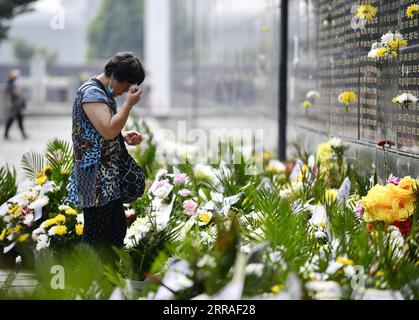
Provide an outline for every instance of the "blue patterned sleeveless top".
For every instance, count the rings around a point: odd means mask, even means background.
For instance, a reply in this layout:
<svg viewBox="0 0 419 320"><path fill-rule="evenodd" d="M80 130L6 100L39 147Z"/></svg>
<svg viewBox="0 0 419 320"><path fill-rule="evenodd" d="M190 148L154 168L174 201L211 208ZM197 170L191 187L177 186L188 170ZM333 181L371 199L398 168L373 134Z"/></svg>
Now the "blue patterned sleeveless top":
<svg viewBox="0 0 419 320"><path fill-rule="evenodd" d="M86 115L82 107L83 103L92 103L94 102L107 104L114 115L117 111L116 103L113 97L107 95L99 85L90 79L79 88L76 94L72 111L72 131L73 153L73 164L72 171L67 188L68 192L67 201L75 205L83 208L104 206L109 202L120 198L121 194L118 161L121 150L121 146L117 136L114 140L107 140L103 138L90 121Z"/></svg>

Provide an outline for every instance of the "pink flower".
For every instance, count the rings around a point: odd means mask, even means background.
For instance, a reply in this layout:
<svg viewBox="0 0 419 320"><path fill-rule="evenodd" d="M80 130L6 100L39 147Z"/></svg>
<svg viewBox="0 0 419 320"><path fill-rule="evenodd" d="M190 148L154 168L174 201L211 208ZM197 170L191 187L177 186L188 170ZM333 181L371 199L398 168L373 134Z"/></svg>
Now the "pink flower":
<svg viewBox="0 0 419 320"><path fill-rule="evenodd" d="M183 203L183 208L185 209L185 213L189 215L193 215L198 206L198 204L192 200L188 200Z"/></svg>
<svg viewBox="0 0 419 320"><path fill-rule="evenodd" d="M184 173L179 173L181 174L176 174L174 178L174 184L177 185L184 184L186 181L187 175Z"/></svg>
<svg viewBox="0 0 419 320"><path fill-rule="evenodd" d="M392 177L387 180L387 183L391 183L395 185L398 185L400 183L401 179L402 178L392 176Z"/></svg>
<svg viewBox="0 0 419 320"><path fill-rule="evenodd" d="M178 190L180 191L178 192L180 196L185 197L189 196L189 194L190 196L192 192L190 190L186 189L180 189L182 190Z"/></svg>

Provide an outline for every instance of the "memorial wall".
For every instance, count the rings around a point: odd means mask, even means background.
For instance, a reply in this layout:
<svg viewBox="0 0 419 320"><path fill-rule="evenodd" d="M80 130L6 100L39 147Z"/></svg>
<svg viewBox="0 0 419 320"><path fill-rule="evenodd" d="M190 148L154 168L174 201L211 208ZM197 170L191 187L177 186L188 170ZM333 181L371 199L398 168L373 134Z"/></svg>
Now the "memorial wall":
<svg viewBox="0 0 419 320"><path fill-rule="evenodd" d="M372 164L377 167L379 175L383 175L384 162L388 162L394 174L409 174L413 176L419 176L419 115L417 103L401 105L393 100L400 95L403 100L419 96L419 15L409 18L406 11L408 7L418 1L394 0L377 1L325 0L289 0L288 107L288 142L300 141L309 149L326 138L334 136L341 138L351 145L350 157L358 163L360 168L370 168ZM388 147L379 146L386 140L395 144ZM347 104L342 102L345 98L349 99Z"/></svg>

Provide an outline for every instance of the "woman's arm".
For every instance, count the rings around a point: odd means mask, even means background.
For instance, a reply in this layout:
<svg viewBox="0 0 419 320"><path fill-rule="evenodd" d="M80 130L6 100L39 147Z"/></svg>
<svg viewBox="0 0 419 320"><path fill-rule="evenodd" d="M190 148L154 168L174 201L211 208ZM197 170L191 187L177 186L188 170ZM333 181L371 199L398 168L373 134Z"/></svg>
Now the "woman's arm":
<svg viewBox="0 0 419 320"><path fill-rule="evenodd" d="M141 92L138 88L134 88L128 92L124 104L118 111L115 115L112 115L110 111L108 106L104 103L84 103L83 108L87 116L92 124L101 135L103 137L108 140L112 140L115 139L124 127L127 121L130 112L134 105L137 104L140 99Z"/></svg>

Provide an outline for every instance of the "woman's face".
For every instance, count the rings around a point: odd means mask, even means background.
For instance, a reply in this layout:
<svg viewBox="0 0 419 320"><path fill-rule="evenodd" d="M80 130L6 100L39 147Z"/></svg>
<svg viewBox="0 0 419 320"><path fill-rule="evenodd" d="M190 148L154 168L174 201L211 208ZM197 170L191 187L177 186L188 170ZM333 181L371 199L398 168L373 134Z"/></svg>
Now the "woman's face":
<svg viewBox="0 0 419 320"><path fill-rule="evenodd" d="M120 82L116 80L114 80L113 83L113 89L114 87L113 96L115 97L119 96L127 92L132 85L133 84L131 84L127 82Z"/></svg>

